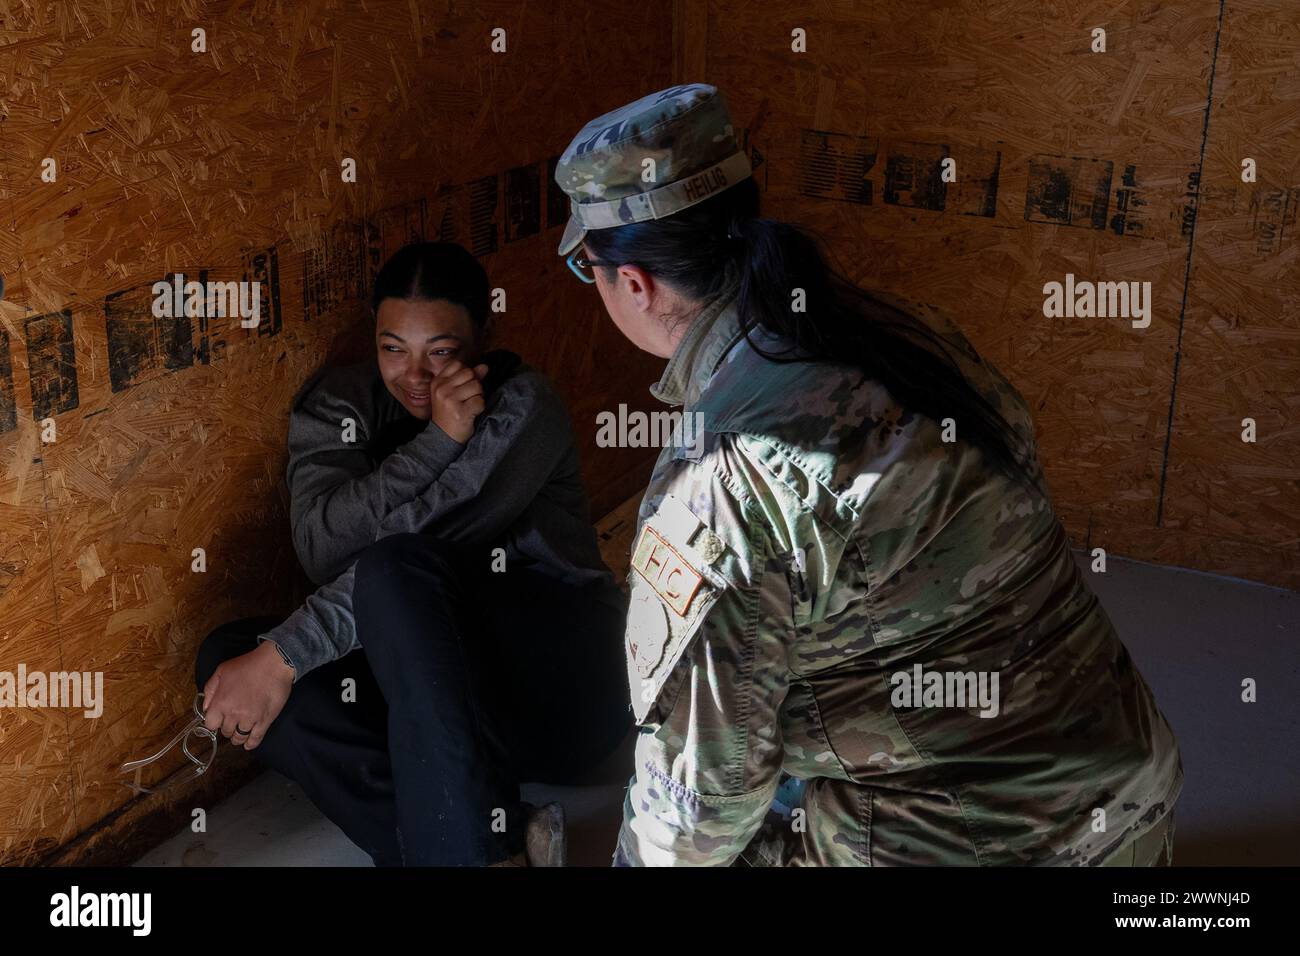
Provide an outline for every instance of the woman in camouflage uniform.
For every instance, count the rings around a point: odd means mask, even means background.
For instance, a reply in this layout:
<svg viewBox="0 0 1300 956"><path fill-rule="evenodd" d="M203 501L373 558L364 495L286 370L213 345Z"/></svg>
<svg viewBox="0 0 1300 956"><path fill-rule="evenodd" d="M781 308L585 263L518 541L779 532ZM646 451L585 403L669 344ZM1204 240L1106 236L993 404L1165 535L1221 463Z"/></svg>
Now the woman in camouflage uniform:
<svg viewBox="0 0 1300 956"><path fill-rule="evenodd" d="M629 576L631 603L625 651L638 740L615 863L637 865L1147 864L1168 861L1182 768L1174 736L1074 559L1042 483L1030 414L1018 392L937 314L854 286L827 266L811 238L791 225L758 217L758 192L718 91L696 83L661 91L592 121L575 137L556 167L556 181L570 197L572 216L559 250L582 279L595 284L613 321L637 347L670 360L652 394L685 414L695 438L663 448L642 503ZM807 782L788 820L772 812L779 784L790 777Z"/></svg>

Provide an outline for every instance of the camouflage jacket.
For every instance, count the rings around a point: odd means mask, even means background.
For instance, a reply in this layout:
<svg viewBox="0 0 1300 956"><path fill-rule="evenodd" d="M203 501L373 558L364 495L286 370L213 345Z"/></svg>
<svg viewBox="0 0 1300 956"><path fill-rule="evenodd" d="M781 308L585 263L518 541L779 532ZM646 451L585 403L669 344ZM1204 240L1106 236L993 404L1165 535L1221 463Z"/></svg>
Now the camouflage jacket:
<svg viewBox="0 0 1300 956"><path fill-rule="evenodd" d="M740 335L734 300L727 294L709 305L688 331L652 392L699 426L699 435L663 449L642 503L633 551L626 657L638 739L615 861L632 865L1000 865L1094 865L1157 823L1172 807L1182 786L1182 764L1173 734L1075 561L1049 500L993 473L976 447L945 439L941 424L899 407L881 384L846 365L765 361ZM1022 398L945 319L922 307L907 306L949 341L967 379L1033 444L1033 422ZM789 820L769 811L784 773L808 782Z"/></svg>

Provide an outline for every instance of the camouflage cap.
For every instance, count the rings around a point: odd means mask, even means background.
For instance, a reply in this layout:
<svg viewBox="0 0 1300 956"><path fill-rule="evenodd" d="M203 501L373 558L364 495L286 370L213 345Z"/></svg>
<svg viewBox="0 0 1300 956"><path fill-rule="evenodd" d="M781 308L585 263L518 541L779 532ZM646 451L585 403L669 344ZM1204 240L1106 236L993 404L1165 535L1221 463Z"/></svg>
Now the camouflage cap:
<svg viewBox="0 0 1300 956"><path fill-rule="evenodd" d="M582 240L588 230L605 228L672 215L746 179L751 173L749 159L739 147L724 98L714 86L690 83L653 93L590 121L573 139L558 160L555 181L570 198L571 215L557 252L567 256Z"/></svg>

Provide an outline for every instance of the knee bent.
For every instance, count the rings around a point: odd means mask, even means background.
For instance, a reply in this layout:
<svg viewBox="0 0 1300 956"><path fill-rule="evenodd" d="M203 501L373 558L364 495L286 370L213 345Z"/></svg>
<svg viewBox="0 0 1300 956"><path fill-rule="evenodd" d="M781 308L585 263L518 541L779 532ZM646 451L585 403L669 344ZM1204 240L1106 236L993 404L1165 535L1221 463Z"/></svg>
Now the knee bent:
<svg viewBox="0 0 1300 956"><path fill-rule="evenodd" d="M368 593L398 586L417 575L420 586L427 586L429 576L449 577L455 573L460 553L459 547L430 536L412 533L402 533L383 538L368 547L358 560L354 574L354 589L362 589Z"/></svg>

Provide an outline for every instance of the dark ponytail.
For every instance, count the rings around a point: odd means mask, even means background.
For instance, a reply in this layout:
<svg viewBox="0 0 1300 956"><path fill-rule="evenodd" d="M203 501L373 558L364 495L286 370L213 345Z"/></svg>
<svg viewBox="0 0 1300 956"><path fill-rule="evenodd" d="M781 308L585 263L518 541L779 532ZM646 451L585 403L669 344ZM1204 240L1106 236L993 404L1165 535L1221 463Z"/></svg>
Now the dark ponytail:
<svg viewBox="0 0 1300 956"><path fill-rule="evenodd" d="M758 217L758 186L750 179L669 217L587 232L583 240L593 258L637 265L691 299L704 302L730 289L736 289L738 312L747 335L757 326L790 343L787 349L775 354L749 344L771 361L820 360L853 365L884 385L903 408L921 413L937 422L949 417L960 423L959 436L984 452L994 468L1017 482L1042 492L1041 471L1031 449L994 406L970 384L950 354L945 340L917 317L862 290L826 262L814 238L794 225ZM805 311L796 313L791 307L793 289L803 289Z"/></svg>

